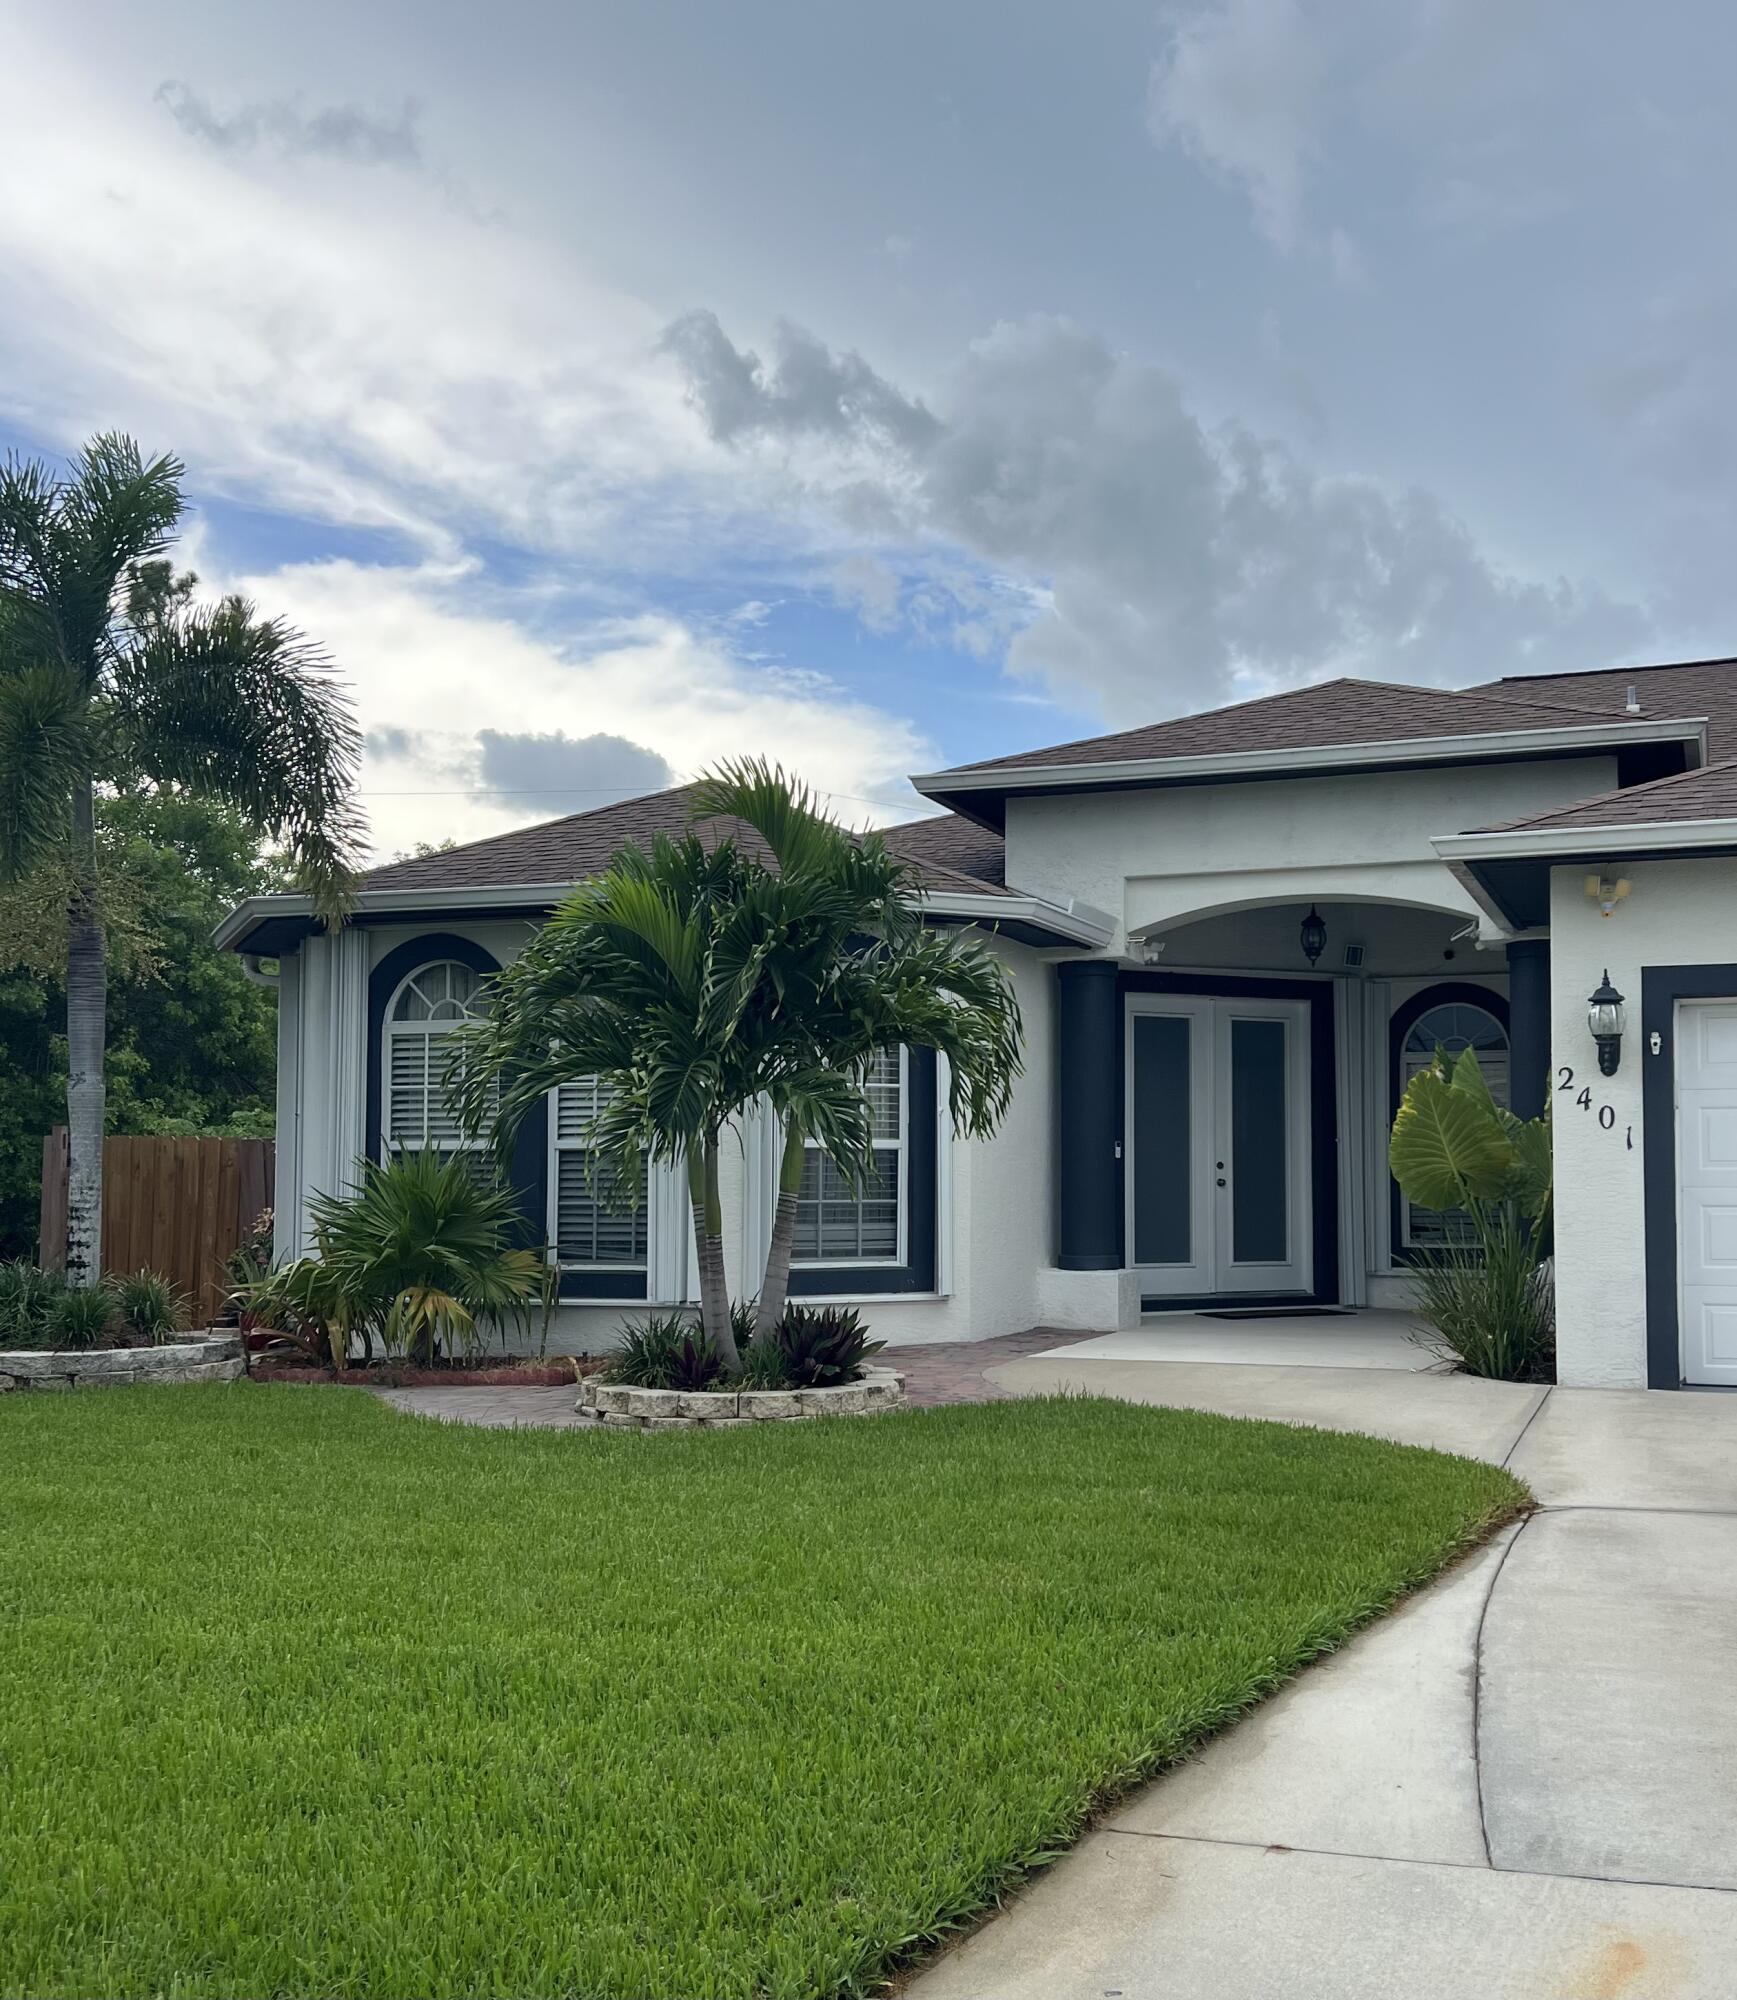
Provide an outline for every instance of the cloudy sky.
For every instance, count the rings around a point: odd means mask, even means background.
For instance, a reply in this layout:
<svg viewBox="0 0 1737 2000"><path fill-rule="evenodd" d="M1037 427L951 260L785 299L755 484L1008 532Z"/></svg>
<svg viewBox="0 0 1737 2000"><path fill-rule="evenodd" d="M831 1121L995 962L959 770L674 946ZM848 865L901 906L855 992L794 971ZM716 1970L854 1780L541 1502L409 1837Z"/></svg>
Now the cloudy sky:
<svg viewBox="0 0 1737 2000"><path fill-rule="evenodd" d="M369 738L363 789L382 855L421 838L472 837L685 777L719 754L762 749L803 770L858 822L909 811L906 774L1342 673L1436 682L1737 651L1737 129L1728 112L1737 16L1712 0L1636 9L1596 0L1190 0L1186 4L641 0L112 5L12 0L0 74L0 445L52 454L111 424L186 458L195 505L186 555L211 587L241 587L321 640L350 679Z"/></svg>

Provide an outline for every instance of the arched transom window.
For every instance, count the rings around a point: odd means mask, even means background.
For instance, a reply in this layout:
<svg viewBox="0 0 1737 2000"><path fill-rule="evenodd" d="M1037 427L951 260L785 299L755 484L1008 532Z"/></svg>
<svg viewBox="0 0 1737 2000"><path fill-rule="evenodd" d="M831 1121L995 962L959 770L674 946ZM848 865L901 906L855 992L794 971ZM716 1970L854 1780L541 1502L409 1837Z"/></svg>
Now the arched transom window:
<svg viewBox="0 0 1737 2000"><path fill-rule="evenodd" d="M394 995L386 1014L382 1133L385 1149L455 1151L482 1142L464 1139L442 1085L448 1049L446 1038L453 1029L483 1014L482 975L458 961L446 960L422 966L405 978Z"/></svg>
<svg viewBox="0 0 1737 2000"><path fill-rule="evenodd" d="M1507 1031L1495 1014L1471 1002L1454 1000L1431 1008L1419 1016L1405 1036L1400 1055L1400 1091L1441 1051L1451 1065L1468 1049L1472 1049L1494 1101L1505 1106L1509 1099L1509 1047ZM1470 1241L1470 1223L1462 1210L1436 1211L1414 1206L1401 1194L1400 1211L1403 1246L1410 1251L1439 1249Z"/></svg>

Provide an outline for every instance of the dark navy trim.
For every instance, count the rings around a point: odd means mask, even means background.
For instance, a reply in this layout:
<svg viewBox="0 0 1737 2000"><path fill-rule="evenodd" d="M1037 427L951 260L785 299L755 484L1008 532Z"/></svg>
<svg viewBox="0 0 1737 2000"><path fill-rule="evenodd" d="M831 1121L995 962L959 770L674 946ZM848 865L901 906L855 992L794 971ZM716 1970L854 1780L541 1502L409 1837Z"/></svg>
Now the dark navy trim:
<svg viewBox="0 0 1737 2000"><path fill-rule="evenodd" d="M1551 1052L1550 945L1544 939L1518 939L1508 944L1506 953L1509 980L1510 1106L1516 1116L1528 1120L1542 1116L1550 1094Z"/></svg>
<svg viewBox="0 0 1737 2000"><path fill-rule="evenodd" d="M1120 1269L1123 1259L1123 1120L1124 1012L1118 966L1110 960L1065 961L1057 966L1056 1222L1055 1264L1059 1269L1081 1271Z"/></svg>
<svg viewBox="0 0 1737 2000"><path fill-rule="evenodd" d="M1463 981L1444 981L1425 988L1405 1000L1391 1014L1389 1024L1389 1107L1386 1124L1390 1133L1403 1093L1403 1044L1414 1023L1434 1007L1452 1004L1466 1004L1478 1007L1498 1021L1509 1040L1510 1094L1514 1063L1514 1042L1509 1001L1497 992ZM1389 1244L1389 1266L1402 1268L1411 1265L1419 1254L1403 1245L1403 1201L1397 1181L1388 1172L1390 1233ZM1545 1053L1548 1064L1548 1039L1546 1034Z"/></svg>
<svg viewBox="0 0 1737 2000"><path fill-rule="evenodd" d="M1657 1390L1683 1387L1678 1289L1678 1190L1675 1027L1677 1001L1697 999L1737 999L1737 963L1643 967L1640 1033L1629 1035L1628 1057L1642 1065L1643 1161L1648 1386ZM1651 1054L1652 1036L1659 1036L1659 1055Z"/></svg>
<svg viewBox="0 0 1737 2000"><path fill-rule="evenodd" d="M422 966L445 960L454 960L485 976L500 972L500 963L492 954L472 940L449 933L433 932L418 935L389 951L374 967L369 979L367 1043L366 1154L370 1159L382 1157L383 1034L386 1011L395 992L406 976ZM522 1122L515 1137L508 1176L518 1195L528 1243L543 1245L547 1239L547 1104L541 1100Z"/></svg>
<svg viewBox="0 0 1737 2000"><path fill-rule="evenodd" d="M906 1153L906 1261L900 1265L806 1264L791 1267L788 1290L792 1297L827 1296L855 1297L889 1293L933 1292L936 1282L938 1155L937 1064L933 1050L910 1048L907 1061Z"/></svg>

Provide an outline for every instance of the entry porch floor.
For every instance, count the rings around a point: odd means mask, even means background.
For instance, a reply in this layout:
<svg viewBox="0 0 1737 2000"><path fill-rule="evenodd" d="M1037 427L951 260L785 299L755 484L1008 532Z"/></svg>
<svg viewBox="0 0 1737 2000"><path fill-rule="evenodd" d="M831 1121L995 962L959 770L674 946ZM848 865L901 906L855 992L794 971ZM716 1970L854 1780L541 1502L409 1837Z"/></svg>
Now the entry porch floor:
<svg viewBox="0 0 1737 2000"><path fill-rule="evenodd" d="M1315 1315L1277 1313L1266 1317L1229 1319L1206 1312L1171 1311L1145 1314L1138 1328L1082 1340L1061 1335L1049 1353L1076 1361L1157 1362L1425 1371L1444 1369L1444 1364L1414 1338L1415 1321L1407 1312L1368 1309Z"/></svg>

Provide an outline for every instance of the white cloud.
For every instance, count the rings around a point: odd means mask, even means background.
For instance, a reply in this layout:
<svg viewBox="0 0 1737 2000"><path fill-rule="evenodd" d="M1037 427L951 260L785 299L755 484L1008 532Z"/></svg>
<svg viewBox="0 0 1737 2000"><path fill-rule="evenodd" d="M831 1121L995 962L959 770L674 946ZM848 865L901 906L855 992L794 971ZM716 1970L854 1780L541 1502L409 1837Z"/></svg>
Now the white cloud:
<svg viewBox="0 0 1737 2000"><path fill-rule="evenodd" d="M538 636L504 614L485 613L464 599L465 576L440 569L374 568L338 561L295 566L237 580L238 586L321 641L351 685L367 738L362 786L377 856L430 837L479 838L585 803L489 796L475 788L491 783L482 731L513 739L615 737L661 760L678 781L730 755L767 754L797 770L854 823L894 820L921 808L905 782L907 772L933 766L935 747L907 722L846 695L818 676L792 676L755 665L676 620L651 615L601 622L561 645Z"/></svg>
<svg viewBox="0 0 1737 2000"><path fill-rule="evenodd" d="M1508 574L1431 494L1313 472L1286 449L1233 423L1208 431L1191 411L1175 378L1058 319L1003 326L969 350L936 414L897 428L883 414L918 407L857 357L835 360L808 335L799 335L804 395L793 394L784 357L765 367L707 319L705 339L684 344L696 404L720 442L749 455L831 447L839 453L830 489L807 458L802 493L827 495L846 518L884 520L910 545L943 543L967 549L1009 582L1003 589L934 565L906 602L914 621L937 624L953 605L955 644L980 652L996 634L1014 673L1042 681L1075 707L1099 705L1115 720L1137 720L1341 671L1394 680L1466 681L1496 670L1590 663L1634 643L1645 627L1639 612L1596 589ZM892 596L885 589L869 608L884 618Z"/></svg>
<svg viewBox="0 0 1737 2000"><path fill-rule="evenodd" d="M1215 7L1193 16L1169 15L1169 41L1152 66L1148 95L1148 130L1161 145L1174 145L1214 173L1244 188L1263 233L1282 251L1298 249L1305 242L1305 180L1319 149L1317 128L1326 76L1319 36L1295 0L1221 0Z"/></svg>

